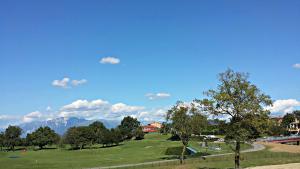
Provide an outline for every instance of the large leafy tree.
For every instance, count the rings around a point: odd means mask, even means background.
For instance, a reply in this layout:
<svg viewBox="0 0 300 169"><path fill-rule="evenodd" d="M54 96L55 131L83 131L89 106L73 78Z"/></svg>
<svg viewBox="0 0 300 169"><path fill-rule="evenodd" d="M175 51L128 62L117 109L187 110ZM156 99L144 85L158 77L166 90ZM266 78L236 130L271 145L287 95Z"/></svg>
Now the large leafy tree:
<svg viewBox="0 0 300 169"><path fill-rule="evenodd" d="M73 149L77 149L78 148L82 149L91 142L93 134L91 129L87 126L82 126L78 127L73 127L69 128L67 132L66 133L65 138L65 142L71 145Z"/></svg>
<svg viewBox="0 0 300 169"><path fill-rule="evenodd" d="M102 144L102 140L104 139L104 132L106 132L108 130L102 122L97 121L93 123L89 125L89 126L91 130L92 137L91 141L93 145L95 143Z"/></svg>
<svg viewBox="0 0 300 169"><path fill-rule="evenodd" d="M5 145L11 149L9 150L13 150L14 151L15 146L19 144L21 139L20 137L22 133L22 129L20 127L16 126L10 126L5 130L4 137L5 141Z"/></svg>
<svg viewBox="0 0 300 169"><path fill-rule="evenodd" d="M172 129L173 129L176 135L178 135L183 145L182 154L181 152L180 162L183 163L184 157L185 151L186 153L186 148L188 145L192 132L194 125L205 126L202 124L205 120L199 120L199 113L200 113L196 107L193 103L191 105L187 105L182 102L178 101L175 106L172 107L167 113L167 121L171 122ZM197 129L197 130L200 134L201 131ZM198 123L194 123L195 121L200 122Z"/></svg>
<svg viewBox="0 0 300 169"><path fill-rule="evenodd" d="M41 150L44 146L49 145L55 144L58 143L60 138L58 134L53 130L49 127L47 126L45 127L41 127L37 129L37 130L32 133L27 135L27 139L28 143L35 146L39 146Z"/></svg>
<svg viewBox="0 0 300 169"><path fill-rule="evenodd" d="M235 157L235 168L240 168L240 147L243 142L249 141L263 132L267 129L266 122L268 119L269 111L265 109L266 106L270 106L273 103L269 96L262 93L259 88L258 88L248 80L248 74L236 72L230 69L219 75L219 84L216 90L210 90L205 93L209 98L201 100L196 100L202 105L203 111L206 111L214 115L224 115L229 117L229 122L226 129L225 134L225 138L226 142L234 145Z"/></svg>
<svg viewBox="0 0 300 169"><path fill-rule="evenodd" d="M128 116L126 117L124 117L122 121L121 122L121 123L118 128L119 128L125 140L126 139L131 139L134 135L136 131L139 127L140 126L140 122L135 118Z"/></svg>

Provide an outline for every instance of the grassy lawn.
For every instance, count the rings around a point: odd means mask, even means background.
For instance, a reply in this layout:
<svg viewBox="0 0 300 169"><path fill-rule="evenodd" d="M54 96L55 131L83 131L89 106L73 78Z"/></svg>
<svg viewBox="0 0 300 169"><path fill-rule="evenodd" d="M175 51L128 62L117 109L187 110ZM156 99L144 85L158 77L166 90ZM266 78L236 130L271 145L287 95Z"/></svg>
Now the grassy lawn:
<svg viewBox="0 0 300 169"><path fill-rule="evenodd" d="M189 146L201 153L214 154L221 154L230 152L231 153L232 151L229 145L228 145L224 143L218 143L208 142L208 148L202 147L202 146L201 142L196 141L192 140L194 141L190 141ZM249 149L251 148L251 145L247 144L242 144L241 147L242 150ZM213 149L216 147L222 148L219 150Z"/></svg>
<svg viewBox="0 0 300 169"><path fill-rule="evenodd" d="M129 141L119 146L107 148L102 148L96 147L92 149L77 150L73 151L65 149L51 149L36 151L30 150L26 152L19 151L13 152L0 152L0 168L3 169L70 169L75 169L93 167L127 164L145 162L161 160L172 157L172 155L166 155L166 150L169 148L181 147L181 142L177 141L168 141L169 135L151 134L147 134L144 140L138 141ZM222 143L223 148L222 153L232 151ZM190 145L197 145L197 141L192 141ZM219 151L215 152L212 151L211 154L220 153ZM9 158L11 157L18 157L16 158Z"/></svg>
<svg viewBox="0 0 300 169"><path fill-rule="evenodd" d="M266 150L255 152L248 153L244 153L242 154L241 163L241 167L245 168L248 167L267 165L285 164L290 163L300 163L300 152L296 154L297 153L270 152L267 148ZM232 155L225 155L227 156L218 157L214 157L205 159L197 158L191 158L186 160L184 165L180 165L179 162L171 162L167 164L163 164L152 166L143 166L144 169L148 169L152 168L157 169L215 169L234 168L234 156Z"/></svg>

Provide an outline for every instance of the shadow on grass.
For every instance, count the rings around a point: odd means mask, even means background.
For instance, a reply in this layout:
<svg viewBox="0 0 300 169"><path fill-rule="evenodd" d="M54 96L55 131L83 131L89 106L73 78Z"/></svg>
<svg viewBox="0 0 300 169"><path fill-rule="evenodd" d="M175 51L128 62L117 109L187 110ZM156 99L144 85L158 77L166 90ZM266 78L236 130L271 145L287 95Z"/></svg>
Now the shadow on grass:
<svg viewBox="0 0 300 169"><path fill-rule="evenodd" d="M67 148L66 150L72 151L77 150L92 150L101 149L105 149L114 147L123 146L124 145L123 143L116 145L99 146L95 147L97 146L89 146L85 147L82 149L78 148L80 147Z"/></svg>

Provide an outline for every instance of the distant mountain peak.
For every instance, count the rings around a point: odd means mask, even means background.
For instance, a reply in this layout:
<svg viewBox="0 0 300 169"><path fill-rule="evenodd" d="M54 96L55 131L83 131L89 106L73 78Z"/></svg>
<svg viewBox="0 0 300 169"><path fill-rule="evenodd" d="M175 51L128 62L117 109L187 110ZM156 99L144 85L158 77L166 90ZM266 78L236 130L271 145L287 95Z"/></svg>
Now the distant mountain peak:
<svg viewBox="0 0 300 169"><path fill-rule="evenodd" d="M82 118L72 117L67 118L61 117L53 119L42 121L36 121L28 123L25 123L18 125L22 128L23 132L23 136L25 136L28 134L26 133L31 133L40 127L48 126L49 127L59 134L62 135L68 130L68 128L76 126L86 126L96 121L100 121L108 128L112 128L116 127L119 123L119 121L113 120L97 119L99 120L87 120Z"/></svg>

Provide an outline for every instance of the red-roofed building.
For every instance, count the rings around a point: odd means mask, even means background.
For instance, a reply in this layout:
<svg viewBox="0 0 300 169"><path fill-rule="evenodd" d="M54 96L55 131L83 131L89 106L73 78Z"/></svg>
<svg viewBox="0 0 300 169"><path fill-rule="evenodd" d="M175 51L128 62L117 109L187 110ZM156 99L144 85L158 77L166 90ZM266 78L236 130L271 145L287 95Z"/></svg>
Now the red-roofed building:
<svg viewBox="0 0 300 169"><path fill-rule="evenodd" d="M143 132L147 133L154 132L158 132L158 128L154 126L150 125L146 125L148 126L142 126Z"/></svg>

